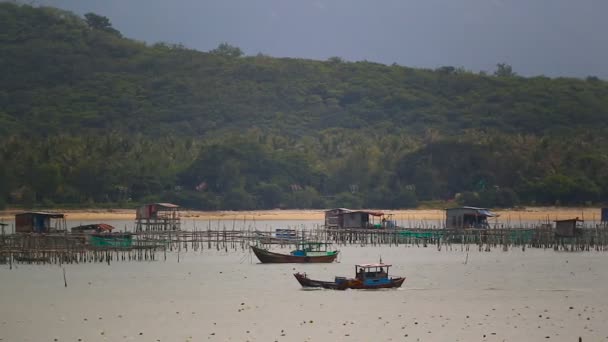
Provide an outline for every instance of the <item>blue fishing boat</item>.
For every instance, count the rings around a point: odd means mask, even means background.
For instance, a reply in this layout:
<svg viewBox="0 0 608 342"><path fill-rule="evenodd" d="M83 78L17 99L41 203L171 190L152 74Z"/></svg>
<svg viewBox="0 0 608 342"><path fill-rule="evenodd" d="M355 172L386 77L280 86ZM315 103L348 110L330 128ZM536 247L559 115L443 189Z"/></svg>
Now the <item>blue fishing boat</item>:
<svg viewBox="0 0 608 342"><path fill-rule="evenodd" d="M329 247L332 244L317 242L300 242L296 244L296 249L287 254L272 252L265 248L254 246L250 246L257 258L263 263L332 263L337 257L340 251L336 250L330 250Z"/></svg>
<svg viewBox="0 0 608 342"><path fill-rule="evenodd" d="M365 264L355 265L356 278L335 277L334 281L321 281L308 278L307 273L295 273L294 276L303 287L310 288L322 288L338 290L355 289L370 289L399 288L404 282L406 277L389 277L388 270L392 265L380 262L376 264Z"/></svg>

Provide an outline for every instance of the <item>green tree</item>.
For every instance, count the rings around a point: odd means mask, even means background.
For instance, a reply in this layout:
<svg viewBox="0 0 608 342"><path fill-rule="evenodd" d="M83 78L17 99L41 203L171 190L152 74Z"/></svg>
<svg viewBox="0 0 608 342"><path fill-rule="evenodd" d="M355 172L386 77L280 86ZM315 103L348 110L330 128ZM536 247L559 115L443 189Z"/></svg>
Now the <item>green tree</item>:
<svg viewBox="0 0 608 342"><path fill-rule="evenodd" d="M284 195L282 190L279 186L275 184L262 183L256 187L254 191L258 201L259 207L265 209L269 209L278 208L281 204L283 200Z"/></svg>
<svg viewBox="0 0 608 342"><path fill-rule="evenodd" d="M221 209L228 210L247 210L256 209L255 200L253 196L242 189L233 189L228 192L222 196Z"/></svg>
<svg viewBox="0 0 608 342"><path fill-rule="evenodd" d="M91 29L103 31L119 36L122 34L117 30L113 28L109 18L102 16L89 12L84 15L86 23Z"/></svg>
<svg viewBox="0 0 608 342"><path fill-rule="evenodd" d="M514 77L518 75L513 71L511 65L504 63L499 63L496 65L497 69L494 73L495 76L500 77Z"/></svg>
<svg viewBox="0 0 608 342"><path fill-rule="evenodd" d="M215 49L208 51L212 54L218 55L226 57L233 58L241 57L245 54L244 53L239 47L233 46L225 42L223 42L218 45Z"/></svg>

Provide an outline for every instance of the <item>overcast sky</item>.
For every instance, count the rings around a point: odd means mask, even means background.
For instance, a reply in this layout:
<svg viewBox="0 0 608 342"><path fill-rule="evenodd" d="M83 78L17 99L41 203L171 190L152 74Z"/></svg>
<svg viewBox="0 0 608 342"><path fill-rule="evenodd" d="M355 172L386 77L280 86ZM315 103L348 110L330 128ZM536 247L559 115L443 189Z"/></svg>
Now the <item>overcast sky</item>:
<svg viewBox="0 0 608 342"><path fill-rule="evenodd" d="M476 71L494 71L496 63L504 62L512 65L515 72L528 76L536 75L585 77L593 75L608 79L608 0L39 0L35 3L67 9L80 14L92 12L109 17L115 27L127 37L152 43L160 41L183 44L190 48L207 51L224 42L241 47L249 56L259 52L278 57L297 57L319 59L338 56L350 61L367 60L388 64L395 63L406 66L430 68L449 65Z"/></svg>

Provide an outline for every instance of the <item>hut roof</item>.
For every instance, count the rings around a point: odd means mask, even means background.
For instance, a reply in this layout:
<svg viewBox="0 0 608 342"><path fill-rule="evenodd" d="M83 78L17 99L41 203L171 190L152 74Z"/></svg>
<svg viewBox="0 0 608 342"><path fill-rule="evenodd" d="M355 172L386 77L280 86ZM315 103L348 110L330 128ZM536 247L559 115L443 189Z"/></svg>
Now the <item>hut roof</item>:
<svg viewBox="0 0 608 342"><path fill-rule="evenodd" d="M169 203L153 203L157 206L167 208L179 208L180 206L175 204Z"/></svg>
<svg viewBox="0 0 608 342"><path fill-rule="evenodd" d="M35 212L31 211L33 212L25 212L14 215L16 216L29 215L40 216L44 216L52 218L63 218L66 216L62 213L42 212Z"/></svg>
<svg viewBox="0 0 608 342"><path fill-rule="evenodd" d="M326 210L326 212L330 212L338 210L338 211L343 212L352 212L352 210L347 208L332 208L334 209L330 209Z"/></svg>
<svg viewBox="0 0 608 342"><path fill-rule="evenodd" d="M584 220L580 219L577 217L576 218L568 219L556 220L553 222L584 222Z"/></svg>
<svg viewBox="0 0 608 342"><path fill-rule="evenodd" d="M467 209L473 211L478 215L480 216L493 217L498 217L499 215L492 212L489 209L485 208L466 206L462 206L464 207L448 208L447 207L446 211Z"/></svg>
<svg viewBox="0 0 608 342"><path fill-rule="evenodd" d="M359 210L357 211L353 211L353 213L361 213L368 214L374 216L383 216L384 214L383 212L371 211L363 210Z"/></svg>
<svg viewBox="0 0 608 342"><path fill-rule="evenodd" d="M385 214L382 212L377 211L361 210L355 210L344 208L335 208L333 209L328 210L325 212L329 212L338 210L341 212L338 214L346 214L361 213L368 214L374 216L381 216Z"/></svg>

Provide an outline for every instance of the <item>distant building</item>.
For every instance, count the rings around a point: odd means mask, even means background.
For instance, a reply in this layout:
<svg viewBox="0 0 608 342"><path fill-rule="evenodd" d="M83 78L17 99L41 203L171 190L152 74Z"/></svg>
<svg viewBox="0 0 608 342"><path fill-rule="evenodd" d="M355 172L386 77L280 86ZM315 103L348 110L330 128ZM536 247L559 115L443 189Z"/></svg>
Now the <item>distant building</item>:
<svg viewBox="0 0 608 342"><path fill-rule="evenodd" d="M61 231L66 231L65 215L61 213L41 212L23 212L15 215L15 231L18 233L47 233Z"/></svg>
<svg viewBox="0 0 608 342"><path fill-rule="evenodd" d="M136 209L136 231L155 231L176 230L180 230L181 221L179 212L180 208L178 205L170 203L152 203L150 204L146 204Z"/></svg>
<svg viewBox="0 0 608 342"><path fill-rule="evenodd" d="M445 227L451 229L459 229L470 228L485 229L489 228L488 218L497 217L498 215L485 208L472 207L464 206L466 207L450 208L446 209L446 222Z"/></svg>
<svg viewBox="0 0 608 342"><path fill-rule="evenodd" d="M585 222L577 218L572 219L558 220L555 221L556 225L555 230L555 237L574 237L577 233L580 228L579 223Z"/></svg>
<svg viewBox="0 0 608 342"><path fill-rule="evenodd" d="M608 222L608 208L601 208L601 221L604 223Z"/></svg>
<svg viewBox="0 0 608 342"><path fill-rule="evenodd" d="M344 208L336 208L325 211L325 227L331 229L361 229L384 228L395 228L395 221L387 220L387 216L383 212L360 210L352 210Z"/></svg>

